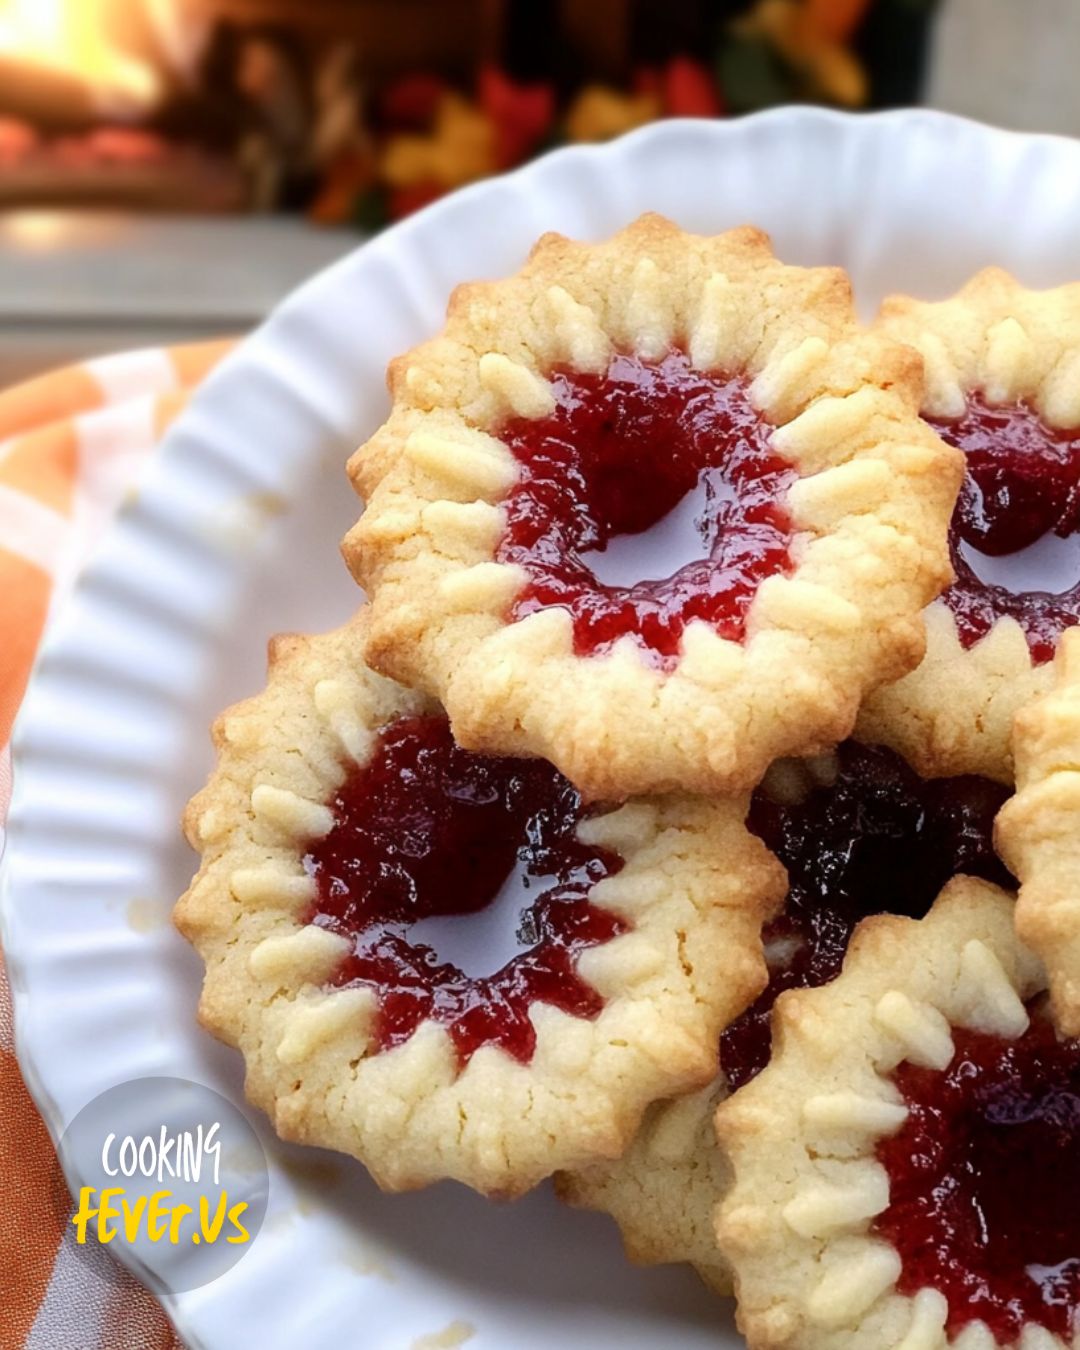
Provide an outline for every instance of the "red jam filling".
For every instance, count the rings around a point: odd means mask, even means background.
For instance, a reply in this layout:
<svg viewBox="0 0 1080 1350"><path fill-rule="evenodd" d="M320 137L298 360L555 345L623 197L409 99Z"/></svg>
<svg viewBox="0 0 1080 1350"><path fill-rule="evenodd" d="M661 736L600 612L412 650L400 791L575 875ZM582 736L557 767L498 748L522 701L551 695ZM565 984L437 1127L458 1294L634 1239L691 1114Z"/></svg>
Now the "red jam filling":
<svg viewBox="0 0 1080 1350"><path fill-rule="evenodd" d="M652 663L669 669L677 659L682 633L691 620L703 620L726 639L742 639L746 612L763 579L790 571L791 526L784 502L795 471L770 448L771 428L750 405L744 378L696 371L683 351L675 349L658 362L617 354L603 375L558 370L550 377L557 408L546 419L514 419L499 431L520 464L520 478L505 502L507 525L497 558L522 566L529 580L510 613L514 621L542 608L563 607L572 615L575 648L579 655L601 654L624 635L635 639Z"/></svg>
<svg viewBox="0 0 1080 1350"><path fill-rule="evenodd" d="M615 915L588 903L593 885L622 868L620 857L579 842L575 829L584 812L579 795L569 782L545 761L479 756L457 747L443 716L401 718L384 729L369 763L353 768L331 804L336 822L327 836L311 844L304 865L318 886L309 920L347 937L354 945L332 982L337 986L369 985L378 995L377 1041L382 1050L402 1043L428 1018L446 1026L462 1064L482 1045L497 1045L521 1062L529 1062L536 1043L529 1008L542 1001L583 1019L597 1016L604 1001L575 971L576 958L586 949L608 941L627 928ZM493 973L472 974L441 958L430 941L431 930L448 921L459 931L492 906L508 908L510 958Z"/></svg>
<svg viewBox="0 0 1080 1350"><path fill-rule="evenodd" d="M942 596L955 616L961 642L967 648L987 634L999 617L1012 616L1024 631L1034 661L1039 664L1052 658L1060 632L1080 621L1080 434L1049 429L1035 410L1023 404L991 408L979 394L971 394L962 417L933 423L942 438L966 453L966 474L949 533L956 580Z"/></svg>
<svg viewBox="0 0 1080 1350"><path fill-rule="evenodd" d="M780 804L760 788L754 794L747 823L786 867L790 884L783 913L765 929L769 984L757 1001L722 1034L720 1059L733 1089L751 1080L767 1064L771 1050L771 1009L778 995L787 989L823 985L839 975L851 935L859 920L881 912L923 917L946 882L960 872L1009 887L1015 884L991 846L993 819L1010 792L1006 787L973 775L924 781L893 751L847 741L837 750L838 772L832 785L813 788L798 804Z"/></svg>
<svg viewBox="0 0 1080 1350"><path fill-rule="evenodd" d="M1025 1323L1035 1323L1071 1343L1080 1284L1080 1041L1058 1041L1049 1020L1035 1013L1029 1030L1015 1041L954 1028L955 1056L945 1072L901 1064L894 1078L909 1108L908 1120L896 1136L879 1143L878 1156L890 1177L890 1204L875 1226L896 1248L904 1263L898 1289L910 1295L927 1286L939 1290L948 1301L950 1338L973 1320L984 1320L999 1344L1013 1344Z"/></svg>

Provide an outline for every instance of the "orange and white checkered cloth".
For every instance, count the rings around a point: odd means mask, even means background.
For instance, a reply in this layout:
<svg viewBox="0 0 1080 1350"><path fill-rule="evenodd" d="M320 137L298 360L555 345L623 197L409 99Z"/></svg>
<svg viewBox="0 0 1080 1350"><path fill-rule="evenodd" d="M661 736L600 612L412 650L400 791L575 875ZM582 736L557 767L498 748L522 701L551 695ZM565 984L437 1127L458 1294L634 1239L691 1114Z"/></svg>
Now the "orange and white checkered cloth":
<svg viewBox="0 0 1080 1350"><path fill-rule="evenodd" d="M113 356L65 369L0 393L0 823L11 793L7 741L48 616L62 603L96 538L107 524L165 430L200 381L232 344L218 342ZM0 969L0 1350L173 1350L179 1343L157 1301L128 1275L114 1281L100 1280L87 1262L71 1261L61 1247L64 1208L56 1202L64 1184L49 1137L23 1083L14 1054L11 1002L4 970Z"/></svg>

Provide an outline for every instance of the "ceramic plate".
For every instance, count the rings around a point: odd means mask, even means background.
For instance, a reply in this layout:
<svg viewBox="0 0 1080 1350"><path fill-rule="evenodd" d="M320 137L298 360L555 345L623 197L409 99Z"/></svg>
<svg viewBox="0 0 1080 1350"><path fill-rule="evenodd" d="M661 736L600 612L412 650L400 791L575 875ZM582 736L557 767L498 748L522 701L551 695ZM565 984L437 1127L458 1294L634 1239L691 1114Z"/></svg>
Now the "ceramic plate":
<svg viewBox="0 0 1080 1350"><path fill-rule="evenodd" d="M338 557L337 541L357 512L342 464L385 413L384 370L389 358L437 329L449 291L458 281L510 273L546 228L585 238L605 237L644 210L659 210L697 232L753 221L770 231L784 260L847 266L865 313L891 288L940 296L992 261L1036 286L1080 277L1080 143L1014 135L922 111L853 118L797 108L737 121L661 123L610 146L563 150L513 175L461 192L379 237L298 291L197 393L50 633L19 723L3 894L3 939L15 993L19 1055L28 1084L54 1134L103 1088L138 1075L173 1075L205 1081L240 1099L239 1057L212 1042L193 1022L201 965L168 925L169 910L194 868L176 825L184 803L211 765L206 728L217 709L261 686L266 638L278 629L322 629L344 620L359 598ZM271 1159L271 1207L265 1228L233 1271L209 1286L167 1301L181 1334L193 1347L406 1350L418 1339L454 1326L472 1350L532 1350L573 1344L596 1350L701 1350L738 1345L728 1310L683 1270L631 1270L606 1219L562 1210L545 1187L513 1207L491 1205L452 1185L404 1197L381 1197L357 1164L272 1143L264 1128Z"/></svg>

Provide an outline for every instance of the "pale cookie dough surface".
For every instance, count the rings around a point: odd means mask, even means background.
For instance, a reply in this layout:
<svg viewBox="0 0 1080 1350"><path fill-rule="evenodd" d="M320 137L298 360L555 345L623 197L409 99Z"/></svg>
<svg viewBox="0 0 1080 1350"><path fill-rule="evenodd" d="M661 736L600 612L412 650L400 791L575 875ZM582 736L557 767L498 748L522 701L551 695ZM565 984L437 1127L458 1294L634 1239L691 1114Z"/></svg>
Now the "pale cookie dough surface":
<svg viewBox="0 0 1080 1350"><path fill-rule="evenodd" d="M1064 634L1054 663L1055 683L1051 691L1019 712L1014 729L1017 791L997 817L996 838L999 851L1021 883L1016 919L1018 934L1046 963L1054 1016L1066 1035L1080 1036L1080 629Z"/></svg>
<svg viewBox="0 0 1080 1350"><path fill-rule="evenodd" d="M639 1264L689 1263L709 1287L724 1295L732 1293L732 1270L716 1245L715 1210L733 1180L730 1163L717 1141L714 1122L717 1107L729 1094L729 1083L722 1070L708 1087L669 1102L658 1102L648 1109L637 1136L621 1157L576 1171L556 1174L556 1189L560 1197L573 1205L610 1214L619 1227L629 1260ZM817 761L783 760L771 765L761 788L779 801L798 802L813 787L833 781L837 770L835 756L823 756ZM766 961L770 961L769 942L765 941Z"/></svg>
<svg viewBox="0 0 1080 1350"><path fill-rule="evenodd" d="M716 1106L728 1093L722 1074L710 1086L678 1099L649 1107L636 1137L620 1159L556 1175L556 1192L571 1205L608 1213L619 1226L628 1258L638 1264L690 1263L709 1286L722 1295L732 1291L731 1270L717 1249L714 1221L715 1206L730 1184L731 1168L716 1140L713 1122Z"/></svg>
<svg viewBox="0 0 1080 1350"><path fill-rule="evenodd" d="M1029 1025L1025 1003L1046 985L1040 965L1019 943L1013 929L1013 899L990 884L960 877L948 885L925 920L883 916L863 921L853 939L842 975L828 986L783 994L775 1007L773 1060L759 1076L720 1106L715 1123L734 1167L735 1182L717 1213L720 1247L734 1267L739 1323L752 1349L786 1346L807 1350L941 1350L945 1343L945 1299L931 1288L909 1297L896 1291L901 1259L893 1246L872 1232L873 1219L889 1206L889 1178L875 1158L876 1142L901 1127L907 1111L889 1074L903 1061L944 1069L954 1054L951 1027L967 1028L1016 1038ZM994 1339L984 1327L963 1332L972 1350L994 1350ZM1036 1334L1030 1345L1049 1349L1061 1342Z"/></svg>
<svg viewBox="0 0 1080 1350"><path fill-rule="evenodd" d="M1080 427L1080 284L1038 292L1027 290L1000 269L986 269L949 300L930 304L899 295L885 301L875 329L919 350L925 361L926 383L923 410L928 417L949 419L962 414L969 391L979 391L992 406L1029 402L1050 427L1069 431ZM1014 772L1010 741L1013 719L1022 705L1050 688L1050 663L1034 664L1023 631L1012 617L1001 618L987 635L967 649L960 642L952 614L940 598L927 610L927 654L917 670L868 696L855 729L860 739L887 744L901 753L926 777L976 773L1010 784Z"/></svg>
<svg viewBox="0 0 1080 1350"><path fill-rule="evenodd" d="M368 507L343 546L350 566L373 599L369 657L378 668L443 700L462 745L549 758L591 798L608 799L648 791L741 789L753 784L775 757L821 749L849 733L862 695L917 665L923 650L922 609L950 578L945 531L960 480L961 460L918 417L921 365L911 350L856 328L847 278L837 269L787 267L775 259L765 236L749 227L713 237L688 236L660 217L647 215L603 245L584 245L550 234L539 241L523 271L507 281L461 287L452 298L443 334L392 363L392 416L350 462L351 477ZM498 434L507 417L543 418L554 406L547 374L557 366L598 374L620 350L652 359L682 345L696 369L747 376L751 401L774 427L772 447L798 474L785 502L793 524L792 575L766 577L749 607L745 641L726 641L701 620L687 626L673 671L650 666L633 638L622 638L604 655L576 656L569 612L555 606L506 622L526 573L494 560L506 525L502 502L518 478L518 463Z"/></svg>
<svg viewBox="0 0 1080 1350"><path fill-rule="evenodd" d="M213 729L219 766L186 811L185 827L203 862L176 910L176 923L207 964L200 1018L213 1033L244 1052L249 1098L269 1115L281 1137L354 1154L386 1189L406 1189L451 1176L485 1193L513 1196L557 1169L617 1156L629 1142L650 1102L702 1086L715 1076L719 1029L755 996L766 980L759 929L784 890L781 870L743 824L746 802L679 797L641 801L582 819L578 837L624 858L623 868L594 885L588 901L618 914L630 930L578 956L577 972L606 1002L592 1021L534 1003L535 1053L526 1065L492 1045L481 1046L461 1069L446 1029L429 1019L398 1047L380 1051L373 1033L378 998L369 987L334 987L328 982L352 946L345 938L306 921L316 890L301 861L311 840L328 831L334 819L328 807L351 762L366 764L377 747L377 730L400 715L436 711L430 703L366 669L361 660L367 617L326 636L281 638L273 645L267 690L224 714Z"/></svg>

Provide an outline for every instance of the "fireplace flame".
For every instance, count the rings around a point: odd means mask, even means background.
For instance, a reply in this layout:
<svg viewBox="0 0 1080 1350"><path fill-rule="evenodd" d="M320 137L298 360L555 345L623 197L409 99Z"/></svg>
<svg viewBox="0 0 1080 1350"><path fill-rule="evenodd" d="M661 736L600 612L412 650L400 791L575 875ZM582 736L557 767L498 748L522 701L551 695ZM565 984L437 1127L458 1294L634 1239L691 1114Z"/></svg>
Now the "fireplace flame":
<svg viewBox="0 0 1080 1350"><path fill-rule="evenodd" d="M77 79L88 88L99 111L116 116L132 116L152 106L161 92L162 80L153 65L123 47L125 10L129 21L142 0L125 0L120 4L103 0L0 0L0 55L6 63L11 61Z"/></svg>

